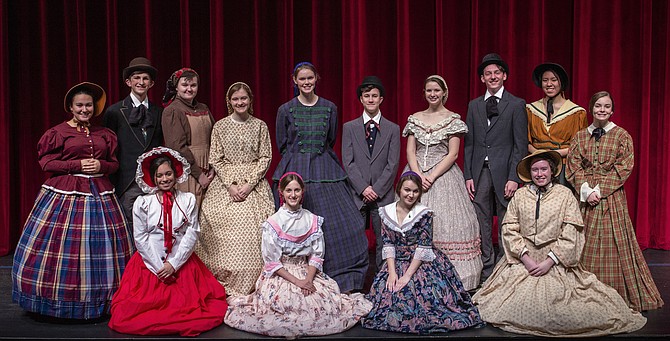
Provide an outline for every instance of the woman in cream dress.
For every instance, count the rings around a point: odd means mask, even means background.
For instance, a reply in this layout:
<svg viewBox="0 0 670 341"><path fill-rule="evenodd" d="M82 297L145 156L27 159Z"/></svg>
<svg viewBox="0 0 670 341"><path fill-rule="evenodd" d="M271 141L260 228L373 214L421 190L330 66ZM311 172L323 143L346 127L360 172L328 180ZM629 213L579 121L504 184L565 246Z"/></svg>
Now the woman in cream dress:
<svg viewBox="0 0 670 341"><path fill-rule="evenodd" d="M253 93L247 84L238 81L229 87L226 97L229 115L216 123L213 128L209 160L216 174L203 200L200 217L202 232L199 247L195 250L215 276L226 288L229 295L245 295L251 292L262 269L261 242L262 233L260 226L274 211L274 204L270 187L265 178L272 156L269 132L266 123L253 116Z"/></svg>

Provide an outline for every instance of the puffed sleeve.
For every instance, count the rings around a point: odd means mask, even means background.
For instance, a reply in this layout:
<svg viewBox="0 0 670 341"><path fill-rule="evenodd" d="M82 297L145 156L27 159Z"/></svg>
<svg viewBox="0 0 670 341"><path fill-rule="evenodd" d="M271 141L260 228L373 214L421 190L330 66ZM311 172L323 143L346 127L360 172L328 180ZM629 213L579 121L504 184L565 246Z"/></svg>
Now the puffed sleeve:
<svg viewBox="0 0 670 341"><path fill-rule="evenodd" d="M563 218L562 229L555 243L551 246L551 250L558 259L560 263L567 267L575 267L579 264L585 241L583 233L583 221L577 200L571 194L567 194L566 200L561 217Z"/></svg>
<svg viewBox="0 0 670 341"><path fill-rule="evenodd" d="M313 240L311 244L312 252L309 261L309 265L314 266L318 271L323 272L323 262L325 254L325 245L323 233L321 228L324 220L324 218L313 214L313 221L312 223L317 225L317 232L315 232L316 235Z"/></svg>
<svg viewBox="0 0 670 341"><path fill-rule="evenodd" d="M432 226L433 218L433 211L425 211L420 219L415 223L415 227L419 229L418 245L414 253L413 259L417 259L421 261L429 262L433 261L436 257L433 250L432 236L433 232Z"/></svg>
<svg viewBox="0 0 670 341"><path fill-rule="evenodd" d="M222 183L225 188L229 187L232 181L230 175L226 170L225 166L229 161L226 160L225 151L225 142L222 135L223 125L224 121L218 121L213 127L211 139L211 144L208 157L210 165L214 168L216 175Z"/></svg>
<svg viewBox="0 0 670 341"><path fill-rule="evenodd" d="M188 221L184 223L185 233L180 242L177 250L169 255L167 260L173 267L177 271L183 266L192 254L199 236L200 228L198 218L198 207L197 209L195 194L184 192L178 192L179 197L184 195L186 204L184 210L187 217ZM173 227L176 227L176 222L173 222ZM173 210L178 208L173 207Z"/></svg>
<svg viewBox="0 0 670 341"><path fill-rule="evenodd" d="M105 128L102 132L103 139L105 140L107 152L104 158L97 159L100 163L100 173L108 175L116 172L119 167L119 163L117 158L118 142L116 134L112 130Z"/></svg>
<svg viewBox="0 0 670 341"><path fill-rule="evenodd" d="M133 207L133 225L135 245L143 260L148 269L155 274L163 267L159 251L155 249L150 240L150 233L153 228L149 226L148 215L149 203L146 196L140 196L135 200Z"/></svg>
<svg viewBox="0 0 670 341"><path fill-rule="evenodd" d="M261 248L264 264L263 273L266 277L270 277L278 270L283 267L281 260L282 251L281 247L278 243L277 234L274 229L273 225L278 228L277 224L271 217L262 224L263 231Z"/></svg>
<svg viewBox="0 0 670 341"><path fill-rule="evenodd" d="M414 124L410 118L411 118L411 115L409 119L408 117L408 121L404 128L402 132L402 137L406 137L410 135L414 135L415 134L415 130L416 128Z"/></svg>
<svg viewBox="0 0 670 341"><path fill-rule="evenodd" d="M502 224L502 237L505 248L504 249L508 263L518 263L522 255L526 249L526 245L520 231L520 220L517 201L520 200L520 193L517 191L510 201Z"/></svg>
<svg viewBox="0 0 670 341"><path fill-rule="evenodd" d="M81 160L62 160L62 156L64 145L64 138L56 129L51 128L43 134L38 143L38 161L43 171L55 174L60 174L81 173Z"/></svg>
<svg viewBox="0 0 670 341"><path fill-rule="evenodd" d="M259 120L260 127L258 131L258 137L257 141L258 145L258 159L252 162L253 167L249 170L247 178L247 183L253 188L257 185L259 181L265 181L265 175L270 165L272 158L272 147L268 128L265 122Z"/></svg>

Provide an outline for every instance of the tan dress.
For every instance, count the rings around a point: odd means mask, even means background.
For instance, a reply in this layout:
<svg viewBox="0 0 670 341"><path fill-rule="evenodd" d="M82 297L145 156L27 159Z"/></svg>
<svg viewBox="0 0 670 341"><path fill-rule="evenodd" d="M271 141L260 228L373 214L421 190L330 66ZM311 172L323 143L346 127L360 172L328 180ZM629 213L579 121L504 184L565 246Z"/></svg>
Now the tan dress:
<svg viewBox="0 0 670 341"><path fill-rule="evenodd" d="M219 281L224 285L228 294L232 296L250 294L262 270L263 264L261 249L262 232L260 226L274 211L274 204L271 191L265 176L272 158L271 143L267 126L263 121L252 116L244 122L238 122L229 116L217 122L214 126L209 159L217 174L208 189L204 198L200 214L201 231L200 242L196 249L197 253ZM234 202L227 189L234 182L239 185L250 184L253 189L243 202Z"/></svg>
<svg viewBox="0 0 670 341"><path fill-rule="evenodd" d="M214 123L213 116L205 104L194 101L194 104L188 104L176 96L173 102L164 109L162 117L162 128L166 146L177 151L188 160L191 165L191 175L186 182L176 185L176 188L184 192L190 192L196 195L198 207L200 207L204 191L198 181L199 176L209 169L208 158L211 134Z"/></svg>
<svg viewBox="0 0 670 341"><path fill-rule="evenodd" d="M583 223L576 199L567 187L555 184L540 196L539 217L536 221L537 189L533 184L520 188L510 202L502 226L505 255L497 265L492 275L473 297L484 320L504 330L516 333L555 337L588 337L635 331L643 327L647 319L631 309L616 291L598 280L594 274L584 270L579 261L584 245ZM538 263L546 259L551 254L558 262L545 275L537 277L531 276L519 258L527 250L529 256Z"/></svg>

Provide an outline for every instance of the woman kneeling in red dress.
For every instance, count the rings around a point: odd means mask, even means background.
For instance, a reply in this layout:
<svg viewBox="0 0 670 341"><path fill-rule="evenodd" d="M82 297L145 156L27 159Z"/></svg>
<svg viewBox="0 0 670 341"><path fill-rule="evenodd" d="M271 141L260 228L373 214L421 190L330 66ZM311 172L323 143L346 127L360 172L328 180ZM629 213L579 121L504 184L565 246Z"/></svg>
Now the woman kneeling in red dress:
<svg viewBox="0 0 670 341"><path fill-rule="evenodd" d="M119 288L112 300L110 328L120 333L146 335L177 334L184 336L196 336L221 324L227 309L225 290L193 251L200 231L196 199L193 194L176 190L174 185L186 180L190 171L190 164L178 152L164 147L158 147L140 156L136 176L137 183L148 194L138 197L133 208L134 237L137 250L127 265Z"/></svg>

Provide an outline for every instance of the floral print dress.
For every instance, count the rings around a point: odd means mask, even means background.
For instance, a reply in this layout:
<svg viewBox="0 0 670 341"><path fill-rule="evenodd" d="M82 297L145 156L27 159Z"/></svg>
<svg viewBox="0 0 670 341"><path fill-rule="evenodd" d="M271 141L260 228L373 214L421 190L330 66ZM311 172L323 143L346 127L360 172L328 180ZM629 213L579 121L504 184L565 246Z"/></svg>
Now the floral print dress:
<svg viewBox="0 0 670 341"><path fill-rule="evenodd" d="M382 259L395 258L396 272L399 278L407 271L413 258L417 258L423 261L406 286L396 293L386 289L386 284L389 274L387 261L376 276L369 294L367 298L373 302L372 311L361 320L363 328L400 332L423 334L464 329L473 326L480 326L484 324L468 293L464 288L455 269L445 254L432 246L432 231L433 211L420 204L415 205L402 223L397 223L396 202L378 209L383 223L382 236L384 245L382 255Z"/></svg>

